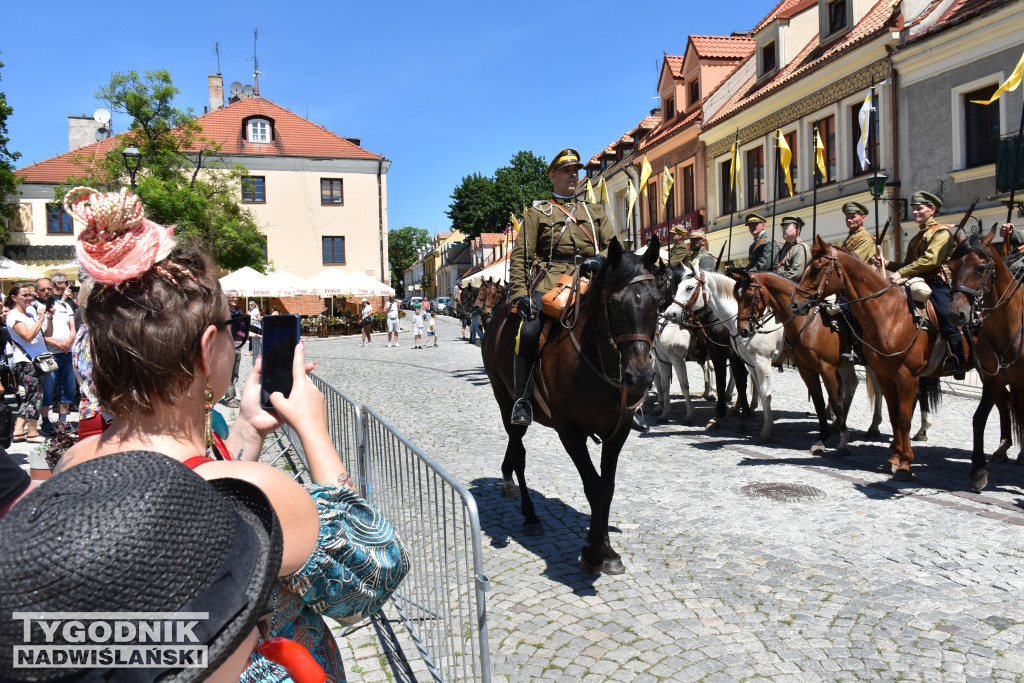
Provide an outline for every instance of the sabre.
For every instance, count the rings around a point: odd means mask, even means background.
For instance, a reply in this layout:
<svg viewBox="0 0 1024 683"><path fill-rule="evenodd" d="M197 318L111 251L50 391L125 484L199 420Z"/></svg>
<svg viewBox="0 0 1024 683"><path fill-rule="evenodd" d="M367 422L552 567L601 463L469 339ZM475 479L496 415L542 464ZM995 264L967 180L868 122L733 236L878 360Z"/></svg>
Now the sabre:
<svg viewBox="0 0 1024 683"><path fill-rule="evenodd" d="M725 249L727 245L727 241L723 241L723 243L715 263L714 270L717 272L720 266Z"/></svg>
<svg viewBox="0 0 1024 683"><path fill-rule="evenodd" d="M880 273L885 277L885 261L884 256L882 253L882 243L886 235L892 220L891 216L887 219L876 243L877 254L880 260Z"/></svg>

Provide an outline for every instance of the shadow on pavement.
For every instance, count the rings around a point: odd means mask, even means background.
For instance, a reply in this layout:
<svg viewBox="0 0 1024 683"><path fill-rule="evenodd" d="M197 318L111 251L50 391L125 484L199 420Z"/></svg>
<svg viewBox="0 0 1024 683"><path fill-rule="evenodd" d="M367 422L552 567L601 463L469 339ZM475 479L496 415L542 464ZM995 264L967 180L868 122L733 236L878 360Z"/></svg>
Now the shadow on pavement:
<svg viewBox="0 0 1024 683"><path fill-rule="evenodd" d="M491 547L505 548L512 540L545 562L544 576L565 585L581 596L597 595L592 583L599 577L587 575L578 566L579 554L585 542L585 535L590 523L590 515L581 512L557 498L549 498L534 489L530 489L530 495L544 528L544 536L530 536L524 533L522 527L523 518L520 509L520 498L506 498L501 495L501 479L494 477L473 479L468 488L477 500L482 532L491 539ZM609 527L610 533L618 533L617 529Z"/></svg>

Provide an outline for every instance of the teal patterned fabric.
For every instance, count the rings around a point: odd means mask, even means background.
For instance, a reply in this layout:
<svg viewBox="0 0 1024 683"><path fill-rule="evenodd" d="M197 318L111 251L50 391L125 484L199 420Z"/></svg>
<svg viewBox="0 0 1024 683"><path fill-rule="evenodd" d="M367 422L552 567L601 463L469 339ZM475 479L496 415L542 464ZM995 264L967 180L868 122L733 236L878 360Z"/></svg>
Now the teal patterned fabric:
<svg viewBox="0 0 1024 683"><path fill-rule="evenodd" d="M278 580L273 597L274 614L270 631L270 636L290 638L306 647L323 667L331 681L345 681L344 664L330 629L321 617L326 616L343 624L355 623L378 612L409 571L409 558L398 534L376 508L352 491L334 486L313 485L306 487L317 506L320 518L320 531L315 549L300 570ZM254 652L252 662L240 681L247 683L283 682L291 680L281 668Z"/></svg>

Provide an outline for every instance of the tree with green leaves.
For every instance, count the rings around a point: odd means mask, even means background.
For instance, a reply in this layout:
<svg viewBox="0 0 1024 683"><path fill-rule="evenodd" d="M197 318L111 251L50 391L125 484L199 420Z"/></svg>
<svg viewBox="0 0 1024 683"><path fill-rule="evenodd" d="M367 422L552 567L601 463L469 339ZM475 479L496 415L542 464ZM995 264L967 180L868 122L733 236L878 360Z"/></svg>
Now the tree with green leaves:
<svg viewBox="0 0 1024 683"><path fill-rule="evenodd" d="M460 185L454 189L447 214L454 229L460 230L470 238L476 237L483 233L503 232L508 225L511 212L521 217L524 207L539 199L551 198L552 187L545 160L530 151L520 151L510 160L509 165L500 167L489 177L477 173L464 177Z"/></svg>
<svg viewBox="0 0 1024 683"><path fill-rule="evenodd" d="M176 237L195 237L222 268L232 271L247 266L264 271L265 236L260 230L251 211L239 204L240 186L248 174L242 166L228 163L220 154L219 144L203 135L202 127L191 110L183 111L173 105L178 92L167 70L135 72L113 74L108 84L95 95L112 109L132 117L130 129L120 136L112 149L94 165L80 155L75 158L84 172L55 190L56 201L62 201L65 191L74 185L86 185L101 189L114 190L127 183L122 151L133 144L142 155L136 191L146 207L146 216L157 223L176 226Z"/></svg>
<svg viewBox="0 0 1024 683"><path fill-rule="evenodd" d="M411 226L407 226L402 228L388 231L388 242L391 255L391 284L396 290L398 296L404 296L404 271L415 262L418 251L429 244L430 238L427 230Z"/></svg>
<svg viewBox="0 0 1024 683"><path fill-rule="evenodd" d="M20 183L20 179L14 171L16 160L20 157L20 153L9 151L7 146L9 141L7 134L6 120L13 112L13 108L8 105L4 93L0 91L0 216L8 220L14 217L14 206L7 203L2 199L9 195L19 194L17 187ZM6 221L0 221L0 245L6 244L10 236L9 229ZM0 70L4 64L0 62Z"/></svg>

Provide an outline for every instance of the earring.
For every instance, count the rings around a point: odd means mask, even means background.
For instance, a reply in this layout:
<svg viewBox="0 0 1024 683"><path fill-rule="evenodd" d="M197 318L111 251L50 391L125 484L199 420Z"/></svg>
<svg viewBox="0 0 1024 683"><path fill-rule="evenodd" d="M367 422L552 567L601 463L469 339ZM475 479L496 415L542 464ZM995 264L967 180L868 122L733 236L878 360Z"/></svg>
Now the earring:
<svg viewBox="0 0 1024 683"><path fill-rule="evenodd" d="M212 417L213 401L214 395L211 386L208 381L204 393L205 405L204 409L205 413L205 444L207 457L217 459L214 447L212 427Z"/></svg>

